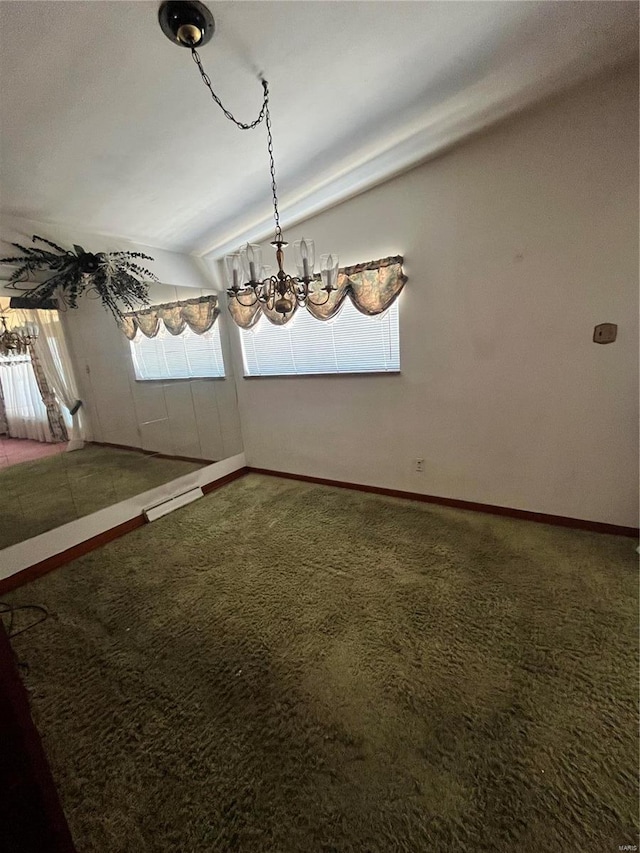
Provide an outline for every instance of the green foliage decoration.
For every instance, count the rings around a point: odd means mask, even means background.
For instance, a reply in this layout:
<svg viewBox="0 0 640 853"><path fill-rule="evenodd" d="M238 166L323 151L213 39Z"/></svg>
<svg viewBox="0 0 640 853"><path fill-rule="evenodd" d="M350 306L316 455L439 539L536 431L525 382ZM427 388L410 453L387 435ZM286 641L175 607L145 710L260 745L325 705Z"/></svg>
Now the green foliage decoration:
<svg viewBox="0 0 640 853"><path fill-rule="evenodd" d="M149 303L149 281L158 281L156 275L137 262L141 260L154 260L144 253L124 251L92 254L76 244L73 251L66 249L47 239L34 235L31 242L41 244L47 248L10 243L21 252L19 256L0 258L0 264L17 265L6 286L23 293L34 308L51 300L70 308L77 308L78 299L85 293L100 298L103 304L117 319L121 319L124 310L138 310ZM40 283L28 281L34 274L41 271L51 271L52 275Z"/></svg>

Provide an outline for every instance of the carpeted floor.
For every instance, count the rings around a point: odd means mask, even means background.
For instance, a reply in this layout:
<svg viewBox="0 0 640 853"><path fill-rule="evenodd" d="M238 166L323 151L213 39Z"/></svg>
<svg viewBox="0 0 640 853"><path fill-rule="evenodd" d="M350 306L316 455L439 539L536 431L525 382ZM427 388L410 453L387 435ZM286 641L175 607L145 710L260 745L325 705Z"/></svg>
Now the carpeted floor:
<svg viewBox="0 0 640 853"><path fill-rule="evenodd" d="M21 541L148 490L202 467L196 463L160 458L131 451L89 445L79 450L0 468L0 549Z"/></svg>
<svg viewBox="0 0 640 853"><path fill-rule="evenodd" d="M550 527L342 490L250 475L11 594L12 603L44 603L56 616L12 641L18 656L31 666L25 681L79 853L449 853L453 851L606 853L637 842L637 557L633 540Z"/></svg>
<svg viewBox="0 0 640 853"><path fill-rule="evenodd" d="M33 461L66 452L67 442L54 442L50 443L27 439L11 438L5 435L0 435L0 469L24 462Z"/></svg>

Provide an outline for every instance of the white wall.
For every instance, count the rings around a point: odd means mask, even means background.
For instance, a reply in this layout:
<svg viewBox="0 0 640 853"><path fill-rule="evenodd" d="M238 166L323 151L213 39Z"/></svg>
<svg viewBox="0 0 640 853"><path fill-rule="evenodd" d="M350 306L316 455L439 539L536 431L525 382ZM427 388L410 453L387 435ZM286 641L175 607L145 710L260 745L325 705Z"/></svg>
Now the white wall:
<svg viewBox="0 0 640 853"><path fill-rule="evenodd" d="M83 297L77 308L62 315L92 440L138 447L160 453L213 460L219 460L243 452L232 362L225 319L220 324L227 379L162 382L136 382L128 342L99 300ZM69 247L76 243L91 251L131 250L144 252L154 258L153 262L140 261L158 275L162 284L152 284L150 301L155 304L212 292L206 268L196 258L89 233L69 232L56 226L8 217L0 219L0 234L4 240L29 244L34 233ZM11 247L3 243L2 254L11 254ZM17 295L3 289L6 294Z"/></svg>
<svg viewBox="0 0 640 853"><path fill-rule="evenodd" d="M290 242L304 234L315 238L317 251L337 250L343 265L402 253L409 280L400 301L402 375L238 380L239 403L248 465L625 525L638 524L638 118L637 67L589 83L422 166L314 218L286 234ZM593 325L604 321L618 323L618 342L604 346L592 343ZM237 373L241 375L238 334L232 336ZM425 473L413 472L413 459L425 458Z"/></svg>

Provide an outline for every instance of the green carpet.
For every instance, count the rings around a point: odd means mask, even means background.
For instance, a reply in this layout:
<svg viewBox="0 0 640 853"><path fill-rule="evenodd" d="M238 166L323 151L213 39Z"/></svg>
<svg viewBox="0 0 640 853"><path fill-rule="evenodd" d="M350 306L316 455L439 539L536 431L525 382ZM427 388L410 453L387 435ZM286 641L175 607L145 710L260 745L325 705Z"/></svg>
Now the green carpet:
<svg viewBox="0 0 640 853"><path fill-rule="evenodd" d="M136 495L202 467L196 463L165 459L130 451L98 446L87 446L81 450L14 465L0 469L0 549L29 538Z"/></svg>
<svg viewBox="0 0 640 853"><path fill-rule="evenodd" d="M26 682L79 853L450 853L454 851L604 853L637 842L637 567L634 540L556 528L252 474L11 594L12 603L44 603L56 616L12 641L18 656L31 666Z"/></svg>

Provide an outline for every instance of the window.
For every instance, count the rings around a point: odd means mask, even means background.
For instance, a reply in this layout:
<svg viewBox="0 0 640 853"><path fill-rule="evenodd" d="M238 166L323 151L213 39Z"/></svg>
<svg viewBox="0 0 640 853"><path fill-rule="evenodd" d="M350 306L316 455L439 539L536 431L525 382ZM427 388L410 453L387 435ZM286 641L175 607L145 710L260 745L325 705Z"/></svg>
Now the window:
<svg viewBox="0 0 640 853"><path fill-rule="evenodd" d="M155 338L147 338L139 330L130 344L136 379L145 380L203 378L224 376L224 365L221 347L219 327L217 323L208 331L200 335L196 334L187 327L179 336L172 336L162 322Z"/></svg>
<svg viewBox="0 0 640 853"><path fill-rule="evenodd" d="M245 376L267 376L380 372L398 372L400 368L399 343L398 300L393 303L384 314L372 317L361 314L347 298L337 316L329 321L319 321L304 309L298 309L292 320L284 327L274 326L264 317L250 330L240 329Z"/></svg>

